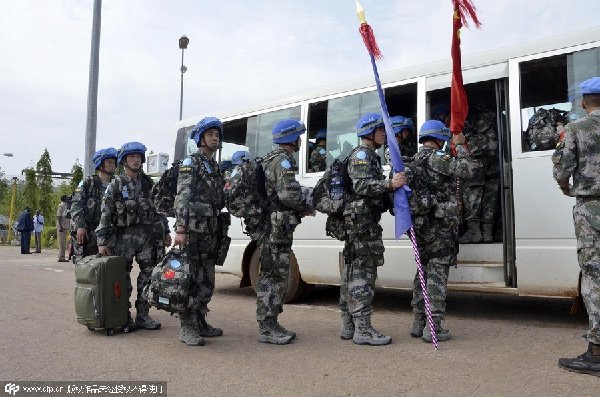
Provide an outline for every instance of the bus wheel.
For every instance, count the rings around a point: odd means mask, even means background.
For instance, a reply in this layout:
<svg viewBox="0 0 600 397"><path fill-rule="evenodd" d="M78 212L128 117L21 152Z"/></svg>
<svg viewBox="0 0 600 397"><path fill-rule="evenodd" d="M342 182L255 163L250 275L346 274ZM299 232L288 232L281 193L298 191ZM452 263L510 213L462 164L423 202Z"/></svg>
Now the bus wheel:
<svg viewBox="0 0 600 397"><path fill-rule="evenodd" d="M308 285L302 280L296 258L292 251L290 254L290 269L286 294L284 299L284 303L290 303L298 299L304 292L307 289ZM249 272L251 283L255 291L258 283L258 276L260 268L260 249L257 248L252 255L249 266Z"/></svg>

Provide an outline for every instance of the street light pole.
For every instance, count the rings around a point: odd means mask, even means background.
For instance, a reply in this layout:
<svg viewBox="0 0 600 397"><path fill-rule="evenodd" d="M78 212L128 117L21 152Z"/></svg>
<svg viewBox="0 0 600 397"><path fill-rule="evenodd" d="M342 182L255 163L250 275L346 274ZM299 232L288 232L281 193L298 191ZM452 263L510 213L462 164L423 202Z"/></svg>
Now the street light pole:
<svg viewBox="0 0 600 397"><path fill-rule="evenodd" d="M180 106L179 119L181 122L182 118L183 95L183 76L187 69L184 65L184 51L189 43L189 40L185 35L180 37L179 42L179 48L180 48L182 52L181 61L181 69L180 67L181 75L181 80L180 101Z"/></svg>
<svg viewBox="0 0 600 397"><path fill-rule="evenodd" d="M95 153L96 141L97 117L97 103L98 89L99 67L99 52L101 24L101 14L102 0L94 0L93 18L89 75L86 125L85 146L84 169L84 176L87 177L94 174L94 166L92 161L92 157Z"/></svg>

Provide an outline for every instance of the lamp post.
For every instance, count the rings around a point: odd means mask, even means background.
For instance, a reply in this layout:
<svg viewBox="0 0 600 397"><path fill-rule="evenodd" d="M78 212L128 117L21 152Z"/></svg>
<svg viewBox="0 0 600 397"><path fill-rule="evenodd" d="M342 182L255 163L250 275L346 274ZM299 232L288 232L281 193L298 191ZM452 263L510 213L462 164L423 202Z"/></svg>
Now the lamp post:
<svg viewBox="0 0 600 397"><path fill-rule="evenodd" d="M12 236L11 237L14 218L14 211L16 196L17 181L17 177L13 177L12 195L11 200L11 204L9 216L9 222L7 236L7 243L9 243L10 244Z"/></svg>
<svg viewBox="0 0 600 397"><path fill-rule="evenodd" d="M179 42L179 47L182 51L181 64L180 73L181 71L181 80L180 101L180 105L179 120L182 120L182 116L183 94L183 78L184 74L187 70L187 67L184 66L184 51L187 47L189 43L189 39L185 35L180 37Z"/></svg>

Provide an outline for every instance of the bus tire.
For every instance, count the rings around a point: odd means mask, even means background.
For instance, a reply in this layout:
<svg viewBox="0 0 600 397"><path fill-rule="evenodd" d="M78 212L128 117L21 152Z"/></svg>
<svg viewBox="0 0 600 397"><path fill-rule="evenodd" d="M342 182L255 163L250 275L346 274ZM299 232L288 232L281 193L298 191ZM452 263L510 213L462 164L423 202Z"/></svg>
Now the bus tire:
<svg viewBox="0 0 600 397"><path fill-rule="evenodd" d="M302 280L296 258L292 250L290 253L290 269L286 294L284 299L284 303L290 303L298 299L304 292L307 288L308 285ZM258 247L251 256L249 267L249 274L252 286L256 292L258 282L258 278L260 267L260 250Z"/></svg>

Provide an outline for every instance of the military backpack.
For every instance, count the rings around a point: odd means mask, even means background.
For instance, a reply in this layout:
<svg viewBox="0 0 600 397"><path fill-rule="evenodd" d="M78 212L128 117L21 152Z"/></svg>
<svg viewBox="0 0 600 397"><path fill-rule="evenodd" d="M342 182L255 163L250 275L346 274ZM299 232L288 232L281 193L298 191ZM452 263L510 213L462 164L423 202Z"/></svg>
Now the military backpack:
<svg viewBox="0 0 600 397"><path fill-rule="evenodd" d="M540 151L554 149L558 143L559 137L558 124L566 125L568 120L567 116L568 112L552 108L554 109L538 109L530 119L528 127L525 133L525 137L529 144L532 150Z"/></svg>
<svg viewBox="0 0 600 397"><path fill-rule="evenodd" d="M150 281L144 289L143 294L150 304L158 308L172 313L185 310L190 308L190 292L192 281L192 274L190 268L190 262L186 253L176 248L172 248L154 268L151 274Z"/></svg>
<svg viewBox="0 0 600 397"><path fill-rule="evenodd" d="M179 174L179 168L182 162L181 160L172 164L172 166L164 172L159 180L152 188L151 197L157 212L168 217L175 217L174 204L175 198L177 191L177 182Z"/></svg>
<svg viewBox="0 0 600 397"><path fill-rule="evenodd" d="M350 155L343 160L336 159L327 169L324 174L319 180L313 189L312 196L314 207L317 211L327 214L326 231L327 235L343 241L347 236L343 213L346 202L351 191L351 180L348 174L348 162Z"/></svg>
<svg viewBox="0 0 600 397"><path fill-rule="evenodd" d="M245 159L233 169L228 182L225 187L225 199L226 207L230 214L239 218L243 218L247 221L251 218L261 217L267 208L269 203L266 190L263 163L273 158L277 154L273 154L262 157L258 157L253 160Z"/></svg>

